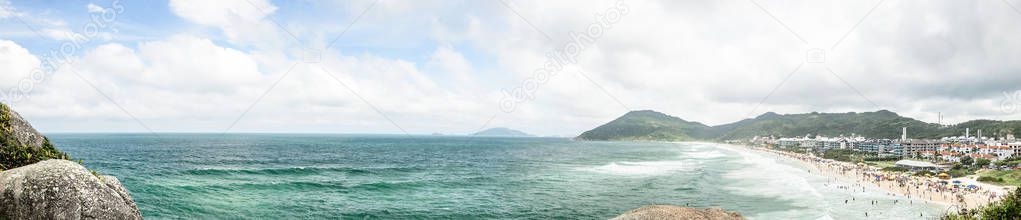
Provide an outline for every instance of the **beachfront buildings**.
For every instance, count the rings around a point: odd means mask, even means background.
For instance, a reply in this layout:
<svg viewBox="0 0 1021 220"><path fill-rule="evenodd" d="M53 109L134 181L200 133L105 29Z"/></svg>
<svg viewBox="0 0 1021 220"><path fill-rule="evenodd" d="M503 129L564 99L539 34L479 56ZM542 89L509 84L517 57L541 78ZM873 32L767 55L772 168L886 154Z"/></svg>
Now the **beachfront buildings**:
<svg viewBox="0 0 1021 220"><path fill-rule="evenodd" d="M1007 146L1011 149L1010 152L1015 156L1021 156L1021 142L1016 142L1012 143L1008 143Z"/></svg>
<svg viewBox="0 0 1021 220"><path fill-rule="evenodd" d="M984 155L981 157L994 160L1006 159L1014 155L1013 149L1008 146L976 146L978 150L977 154Z"/></svg>
<svg viewBox="0 0 1021 220"><path fill-rule="evenodd" d="M898 142L893 140L885 139L871 139L859 143L857 148L851 148L854 150L863 152L872 153L882 157L894 156L898 156L902 155L903 149L902 145Z"/></svg>
<svg viewBox="0 0 1021 220"><path fill-rule="evenodd" d="M854 149L859 147L860 143L864 143L865 139L860 137L826 137L820 136L812 138L805 136L807 137L787 138L757 137L751 141L753 143L760 146L771 146L782 149L799 149L816 151L820 152L833 149Z"/></svg>
<svg viewBox="0 0 1021 220"><path fill-rule="evenodd" d="M923 152L933 152L937 151L942 144L941 142L934 140L906 139L908 140L901 140L900 143L902 149L901 156L906 157L918 157L922 156Z"/></svg>
<svg viewBox="0 0 1021 220"><path fill-rule="evenodd" d="M858 136L825 137L821 136L812 137L808 135L801 137L780 138L772 137L757 137L752 140L752 144L782 149L794 149L817 152L823 152L834 149L845 149L869 153L881 157L921 158L941 162L959 162L961 158L966 156L976 159L987 159L991 161L1004 160L1013 157L1021 157L1021 143L1011 138L959 137L952 137L940 139L907 139L906 134L900 139L868 139Z"/></svg>

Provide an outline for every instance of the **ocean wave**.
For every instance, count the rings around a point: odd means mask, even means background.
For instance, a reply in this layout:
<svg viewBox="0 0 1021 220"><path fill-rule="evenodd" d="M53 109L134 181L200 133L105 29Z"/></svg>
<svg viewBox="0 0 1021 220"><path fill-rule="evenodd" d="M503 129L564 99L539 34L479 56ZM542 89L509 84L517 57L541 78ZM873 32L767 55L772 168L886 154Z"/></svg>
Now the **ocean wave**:
<svg viewBox="0 0 1021 220"><path fill-rule="evenodd" d="M741 163L748 165L743 168L724 175L731 179L752 181L764 187L746 188L743 189L756 190L757 193L774 196L785 197L797 197L801 199L807 196L815 198L822 198L821 193L813 186L809 182L807 178L808 173L803 169L785 165L771 158L749 152L740 152L739 154L742 158Z"/></svg>
<svg viewBox="0 0 1021 220"><path fill-rule="evenodd" d="M699 159L711 159L718 158L726 156L726 155L719 151L702 151L700 152L696 152L688 153L684 156L688 158Z"/></svg>
<svg viewBox="0 0 1021 220"><path fill-rule="evenodd" d="M662 175L681 171L685 171L690 169L683 161L646 161L644 162L613 162L609 164L601 166L585 168L583 170L605 174L620 175L649 176Z"/></svg>
<svg viewBox="0 0 1021 220"><path fill-rule="evenodd" d="M724 179L730 180L723 188L733 193L746 196L770 198L791 202L794 206L804 208L808 210L815 210L820 212L805 212L801 210L792 210L768 213L760 213L754 217L766 219L787 218L794 216L806 217L809 215L826 214L827 205L823 193L818 190L817 186L813 185L809 179L810 175L805 169L785 164L771 157L744 150L731 149L720 147L738 156L735 162L741 165L740 168L723 173Z"/></svg>
<svg viewBox="0 0 1021 220"><path fill-rule="evenodd" d="M193 169L182 171L182 173L187 175L206 176L244 175L274 176L295 175L319 175L327 173L363 174L381 173L388 172L413 172L416 168L407 168L403 167L395 168L351 168L307 167L293 167L289 168L267 168L245 169L221 169L217 168L209 169Z"/></svg>
<svg viewBox="0 0 1021 220"><path fill-rule="evenodd" d="M302 192L319 191L354 191L385 192L399 190L408 190L423 186L425 183L417 181L374 182L357 184L337 181L286 181L282 182L258 182L230 183L206 185L191 185L171 187L176 188L183 192L191 192L205 194L212 192L221 192L225 193L236 192L246 192L254 190L279 191L298 191Z"/></svg>

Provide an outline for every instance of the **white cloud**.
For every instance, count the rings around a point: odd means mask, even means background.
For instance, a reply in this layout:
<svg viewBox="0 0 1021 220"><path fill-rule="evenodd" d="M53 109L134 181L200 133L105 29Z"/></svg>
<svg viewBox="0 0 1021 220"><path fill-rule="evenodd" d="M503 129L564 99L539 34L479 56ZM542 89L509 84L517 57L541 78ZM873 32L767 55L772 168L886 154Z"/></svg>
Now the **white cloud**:
<svg viewBox="0 0 1021 220"><path fill-rule="evenodd" d="M787 3L763 2L763 6L782 21L781 25L756 6L744 1L704 2L651 1L638 3L627 2L633 11L580 57L580 65L589 72L585 78L573 73L562 73L539 89L536 100L525 104L525 108L506 117L521 119L514 123L541 129L544 121L570 121L554 117L560 115L587 117L573 122L583 124L578 131L600 124L620 115L623 111L614 97L633 109L656 109L688 119L715 124L731 122L768 111L788 112L833 111L873 111L881 107L934 123L937 111L967 118L1011 119L1011 115L987 110L997 106L987 99L998 99L1001 91L1018 89L1020 65L1001 59L1018 56L1021 45L1008 39L1021 33L1004 27L1021 24L1016 13L998 2L949 2L909 1L887 2L879 7L837 47L830 49L877 3L835 1ZM439 21L436 30L447 30L436 35L456 43L470 42L496 55L502 70L522 80L545 61L545 53L566 43L569 31L580 32L594 20L593 15L612 5L612 1L600 1L583 4L575 2L515 1L512 5L528 22L500 5L478 25L456 20ZM787 81L786 76L803 62L808 48L824 48L829 56L826 64L806 64ZM776 92L754 111L759 102L775 88ZM809 43L804 43L782 25L787 25ZM945 108L948 102L971 109ZM551 42L535 29L552 36ZM460 26L480 27L458 31ZM839 76L832 76L827 67ZM511 88L513 84L499 87Z"/></svg>
<svg viewBox="0 0 1021 220"><path fill-rule="evenodd" d="M88 12L91 13L100 13L104 11L105 10L103 7L96 5L92 3L89 3L86 7Z"/></svg>
<svg viewBox="0 0 1021 220"><path fill-rule="evenodd" d="M14 16L14 10L11 4L8 0L0 0L0 19L5 18L12 16Z"/></svg>
<svg viewBox="0 0 1021 220"><path fill-rule="evenodd" d="M34 70L39 67L40 63L39 59L30 53L27 49L12 41L0 39L0 73L0 88L5 92L9 89L13 89L17 87L22 80L29 80Z"/></svg>
<svg viewBox="0 0 1021 220"><path fill-rule="evenodd" d="M290 43L288 37L274 23L264 19L275 12L278 8L267 0L232 0L212 1L190 0L170 0L169 5L173 13L196 24L218 28L233 43L237 44L279 49L280 45Z"/></svg>
<svg viewBox="0 0 1021 220"><path fill-rule="evenodd" d="M249 23L258 21L277 10L277 7L265 0L234 0L212 1L214 2L195 0L171 0L169 4L174 13L188 20L199 24L222 27L227 27L232 26L238 23Z"/></svg>
<svg viewBox="0 0 1021 220"><path fill-rule="evenodd" d="M209 91L230 90L235 89L230 85L244 85L261 80L261 75L256 62L250 55L238 50L217 46L211 40L184 35L178 35L162 41L148 42L139 45L140 55L149 65L147 71L139 74L150 82L155 83L177 85L176 89Z"/></svg>
<svg viewBox="0 0 1021 220"><path fill-rule="evenodd" d="M464 56L464 55L449 46L443 46L436 49L425 64L426 67L438 73L443 73L448 76L448 80L460 86L452 88L457 88L461 86L471 86L475 81L472 76L474 70L471 63Z"/></svg>
<svg viewBox="0 0 1021 220"><path fill-rule="evenodd" d="M264 81L255 61L247 53L217 46L208 40L180 34L164 40L140 43L137 50L118 44L105 44L84 52L82 56L72 60L73 65L63 65L32 94L31 98L24 103L28 108L50 106L58 104L69 108L51 109L33 113L53 117L80 119L86 117L109 117L125 119L126 115L114 107L121 105L141 118L182 117L214 115L227 115L231 108L223 108L222 104L236 104L241 97L251 94L253 83ZM114 104L98 93L97 89L108 95L119 104ZM203 112L197 115L191 113Z"/></svg>
<svg viewBox="0 0 1021 220"><path fill-rule="evenodd" d="M620 115L627 109L653 109L709 124L727 123L768 111L787 113L811 112L875 111L877 106L932 122L939 111L952 120L975 118L1011 119L1017 116L996 111L1003 91L1019 90L1021 65L1013 60L1021 55L1021 29L1003 28L1021 25L1017 13L998 2L887 1L862 21L877 1L758 2L784 23L777 22L759 8L747 1L625 1L632 11L577 57L585 74L564 70L538 89L536 99L522 104L516 112L499 113L500 90L518 86L547 60L547 53L568 43L572 32L582 32L617 1L509 1L517 14L495 1L382 1L354 25L334 49L326 51L320 64L302 64L298 46L271 18L308 40L307 44L325 46L373 1L330 3L339 7L316 7L337 14L338 23L306 16L263 0L199 1L171 0L171 12L197 26L188 32L143 42L104 45L90 50L72 67L157 130L186 131L214 131L225 128L256 100L260 101L236 127L241 131L312 131L400 133L387 118L414 133L469 133L497 114L490 126L508 126L540 134L574 135ZM37 116L86 119L105 116L125 121L118 109L66 70L59 71L29 107ZM803 62L809 48L825 49L826 64L807 63L787 81L787 75ZM15 64L31 63L30 53L2 57ZM64 103L69 108L51 109L52 103ZM203 33L209 28L217 30L216 34ZM832 46L848 33L838 47ZM260 98L272 86L273 91Z"/></svg>
<svg viewBox="0 0 1021 220"><path fill-rule="evenodd" d="M44 36L54 40L61 41L70 41L74 40L75 33L65 28L48 28L41 31Z"/></svg>

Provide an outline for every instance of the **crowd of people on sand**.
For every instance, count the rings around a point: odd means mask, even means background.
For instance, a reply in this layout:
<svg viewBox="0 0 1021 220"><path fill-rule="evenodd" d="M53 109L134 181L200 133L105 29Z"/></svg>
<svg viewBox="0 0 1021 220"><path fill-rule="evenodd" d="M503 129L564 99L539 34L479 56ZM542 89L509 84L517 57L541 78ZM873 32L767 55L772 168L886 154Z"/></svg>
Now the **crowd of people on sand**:
<svg viewBox="0 0 1021 220"><path fill-rule="evenodd" d="M1006 194L1006 190L997 186L982 184L972 180L964 179L945 180L934 177L913 176L903 172L889 172L861 163L850 163L821 158L813 155L759 148L752 148L776 154L779 159L788 159L800 161L814 168L807 170L831 178L826 185L851 192L866 192L869 185L878 187L885 191L887 195L898 197L903 196L907 205L913 205L918 202L926 204L932 202L960 209L973 209L995 201ZM849 194L850 198L844 201L845 204L853 202L858 199ZM891 205L903 205L901 200L894 200ZM876 206L880 205L880 201L871 200L870 204Z"/></svg>

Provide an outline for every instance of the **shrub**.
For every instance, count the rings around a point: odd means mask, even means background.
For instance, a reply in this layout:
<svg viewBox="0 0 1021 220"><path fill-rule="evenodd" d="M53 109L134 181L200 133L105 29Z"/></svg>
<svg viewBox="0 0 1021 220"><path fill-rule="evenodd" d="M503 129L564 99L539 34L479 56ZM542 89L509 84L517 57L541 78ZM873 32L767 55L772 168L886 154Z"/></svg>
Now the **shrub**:
<svg viewBox="0 0 1021 220"><path fill-rule="evenodd" d="M37 146L20 144L12 134L11 117L11 112L9 107L0 102L0 170L7 170L35 163L41 161L51 159L59 159L70 160L71 157L55 148L50 142L48 138L44 138L42 146Z"/></svg>
<svg viewBox="0 0 1021 220"><path fill-rule="evenodd" d="M1017 219L1021 214L1021 187L1017 187L1013 192L1008 193L1005 197L1000 200L990 204L987 206L976 210L964 211L961 213L950 213L940 219L953 220L991 219Z"/></svg>
<svg viewBox="0 0 1021 220"><path fill-rule="evenodd" d="M975 169L961 168L959 169L952 169L946 172L950 175L955 178L962 177L974 174L975 173Z"/></svg>
<svg viewBox="0 0 1021 220"><path fill-rule="evenodd" d="M971 165L975 162L973 158L969 156L964 156L960 158L960 163L964 165Z"/></svg>
<svg viewBox="0 0 1021 220"><path fill-rule="evenodd" d="M910 170L908 168L900 167L886 167L881 169L882 171L897 172L905 172Z"/></svg>
<svg viewBox="0 0 1021 220"><path fill-rule="evenodd" d="M916 176L934 176L938 174L928 171L919 171L914 174Z"/></svg>
<svg viewBox="0 0 1021 220"><path fill-rule="evenodd" d="M19 144L10 137L4 134L4 144L3 142L4 147L0 148L0 169L6 170L32 164L41 161L52 159L58 159L71 160L71 157L64 153L54 148L47 138L45 139L42 147L38 147L29 145L23 145Z"/></svg>
<svg viewBox="0 0 1021 220"><path fill-rule="evenodd" d="M982 176L978 178L977 177L977 181L984 182L1001 182L1005 181L1001 178L997 177Z"/></svg>
<svg viewBox="0 0 1021 220"><path fill-rule="evenodd" d="M991 162L989 159L981 158L975 160L975 166L979 167L983 167L988 166Z"/></svg>

